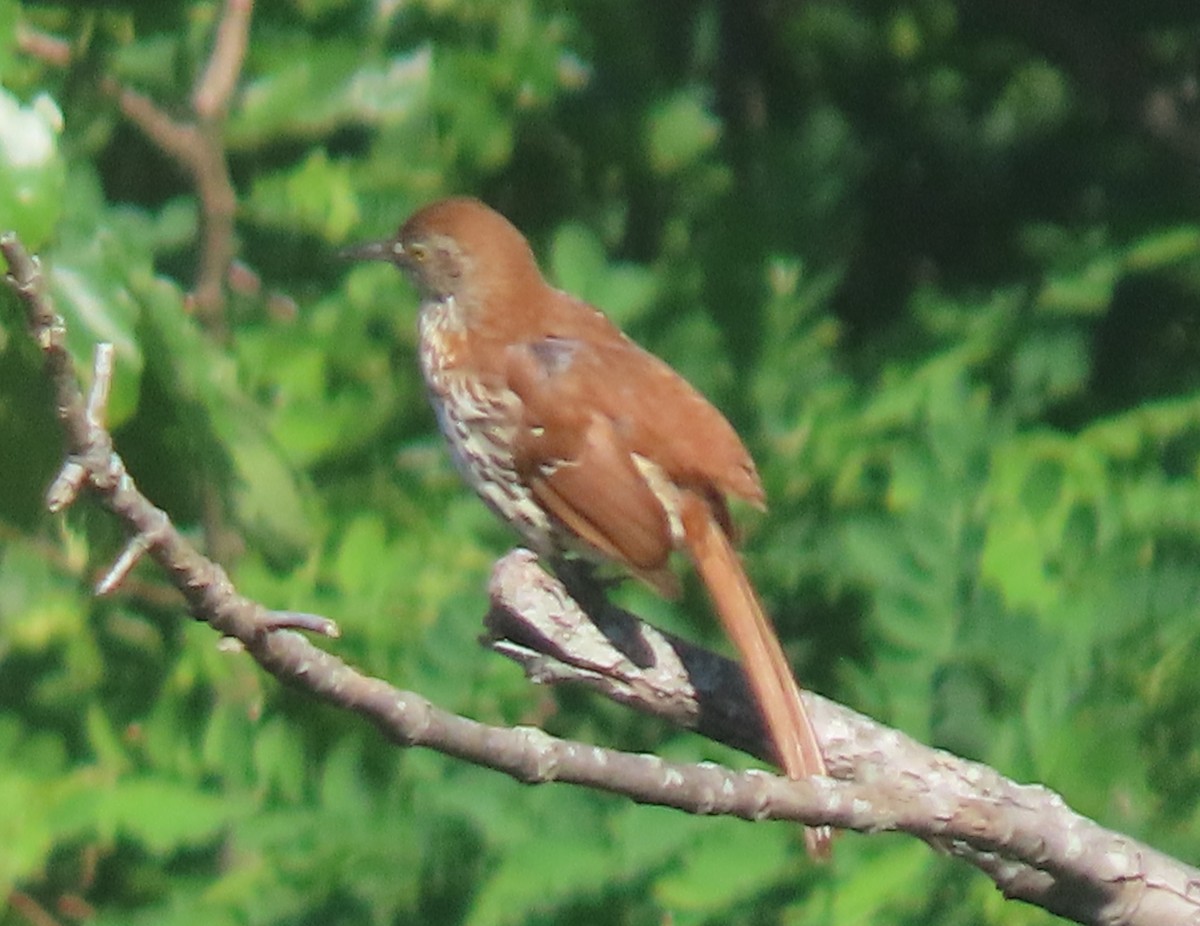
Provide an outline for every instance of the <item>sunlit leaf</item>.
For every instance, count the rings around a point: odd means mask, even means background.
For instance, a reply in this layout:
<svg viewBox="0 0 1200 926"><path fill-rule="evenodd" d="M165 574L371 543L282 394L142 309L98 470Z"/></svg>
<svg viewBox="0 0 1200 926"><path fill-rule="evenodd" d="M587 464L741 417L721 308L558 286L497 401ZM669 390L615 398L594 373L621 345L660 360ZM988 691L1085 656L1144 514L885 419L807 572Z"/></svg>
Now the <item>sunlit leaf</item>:
<svg viewBox="0 0 1200 926"><path fill-rule="evenodd" d="M658 105L649 117L647 141L651 165L659 174L671 174L691 165L716 144L721 134L721 124L698 92L686 90Z"/></svg>
<svg viewBox="0 0 1200 926"><path fill-rule="evenodd" d="M5 89L0 88L0 224L6 230L17 231L27 249L38 251L49 238L64 207L66 168L58 147L58 139L62 129L63 117L56 102L48 95L41 95L26 107Z"/></svg>

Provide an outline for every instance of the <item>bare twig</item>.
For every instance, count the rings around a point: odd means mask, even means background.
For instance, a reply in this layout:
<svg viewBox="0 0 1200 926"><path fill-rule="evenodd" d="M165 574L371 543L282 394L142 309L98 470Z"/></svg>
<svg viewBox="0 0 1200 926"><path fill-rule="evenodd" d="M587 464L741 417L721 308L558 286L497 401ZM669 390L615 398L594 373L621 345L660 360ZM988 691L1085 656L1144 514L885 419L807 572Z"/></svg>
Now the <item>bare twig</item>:
<svg viewBox="0 0 1200 926"><path fill-rule="evenodd" d="M65 346L65 328L45 293L40 268L11 234L0 238L12 288L23 302L33 337L43 353L69 455L100 502L131 528L135 542L170 575L197 617L233 639L274 676L367 718L396 744L427 747L503 772L528 783L569 782L695 813L732 815L751 820L783 819L863 831L902 830L932 842L986 872L1003 891L1081 923L1139 925L1200 920L1199 871L1073 813L1058 796L1040 786L1019 786L984 766L934 750L814 694L807 697L834 777L792 782L760 771L736 772L711 764L692 766L556 739L534 728L496 728L445 712L422 697L362 674L283 626L314 626L321 620L312 615L272 612L238 594L220 567L202 557L134 486L104 427L98 387L86 403ZM536 671L541 680L577 679L627 703L761 753L764 747L739 670L727 662L658 632L629 615L600 606L595 620L587 618L561 585L540 571L529 553L519 552L500 562L491 587L493 606L488 622L493 645Z"/></svg>
<svg viewBox="0 0 1200 926"><path fill-rule="evenodd" d="M23 53L61 68L69 67L72 57L71 45L66 41L33 28L22 22L18 22L16 30L17 46Z"/></svg>
<svg viewBox="0 0 1200 926"><path fill-rule="evenodd" d="M59 513L75 502L87 479L87 470L74 459L68 458L46 492L46 502L48 510L52 513Z"/></svg>
<svg viewBox="0 0 1200 926"><path fill-rule="evenodd" d="M223 119L219 118L188 123L173 119L146 96L107 77L101 84L102 88L115 98L123 114L190 176L195 187L200 210L202 238L198 270L191 300L197 314L210 330L220 335L224 332L225 279L236 252L234 225L237 201L223 147Z"/></svg>
<svg viewBox="0 0 1200 926"><path fill-rule="evenodd" d="M197 271L190 303L207 329L218 335L225 334L225 281L236 253L234 222L237 202L224 148L224 120L244 62L254 0L226 0L209 59L192 92L193 121L178 120L147 96L109 76L100 80L101 89L115 100L123 115L187 174L195 187L201 220L201 241ZM18 43L23 52L59 67L69 67L73 57L69 43L23 24L18 29Z"/></svg>
<svg viewBox="0 0 1200 926"><path fill-rule="evenodd" d="M89 425L94 428L107 428L107 407L111 390L115 352L111 344L102 343L95 346L93 358L93 378L88 392L85 412Z"/></svg>
<svg viewBox="0 0 1200 926"><path fill-rule="evenodd" d="M235 228L237 201L224 146L225 119L245 59L254 0L226 0L206 67L197 79L192 95L193 120L176 119L152 99L110 76L101 77L100 89L114 100L123 115L188 175L196 191L201 236L195 280L187 304L208 331L218 338L227 336L226 285L237 251ZM241 546L240 539L225 528L222 503L213 486L206 482L202 488L203 522L208 549L221 559L232 558ZM67 43L22 24L18 31L19 46L27 53L60 67L70 66L73 51ZM51 510L58 511L72 503L83 482L75 460L69 459L48 493ZM99 587L109 592L138 560L138 547L133 543Z"/></svg>
<svg viewBox="0 0 1200 926"><path fill-rule="evenodd" d="M97 596L106 596L117 589L150 548L154 538L153 533L138 533L131 538L117 559L96 585L94 591Z"/></svg>
<svg viewBox="0 0 1200 926"><path fill-rule="evenodd" d="M38 558L62 574L79 580L83 578L81 564L64 552L62 548L48 539L33 537L17 525L0 520L0 544L19 542L38 556ZM156 575L147 577L130 576L121 584L121 591L129 600L139 602L151 608L161 609L178 608L181 603L180 592ZM81 468L82 478L86 480L86 471Z"/></svg>
<svg viewBox="0 0 1200 926"><path fill-rule="evenodd" d="M61 923L57 920L31 896L25 892L13 890L7 897L8 904L32 926L61 926Z"/></svg>
<svg viewBox="0 0 1200 926"><path fill-rule="evenodd" d="M223 119L239 77L246 50L253 9L253 0L227 0L224 13L218 25L213 49L206 67L193 92L192 101L193 110L201 121L208 122Z"/></svg>

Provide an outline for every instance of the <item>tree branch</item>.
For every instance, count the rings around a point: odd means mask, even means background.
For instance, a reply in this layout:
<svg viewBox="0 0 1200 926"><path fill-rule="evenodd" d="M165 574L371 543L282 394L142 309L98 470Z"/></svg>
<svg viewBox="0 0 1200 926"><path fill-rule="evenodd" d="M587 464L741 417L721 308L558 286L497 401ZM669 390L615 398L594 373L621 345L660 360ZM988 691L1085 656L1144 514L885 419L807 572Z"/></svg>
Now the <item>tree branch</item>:
<svg viewBox="0 0 1200 926"><path fill-rule="evenodd" d="M207 62L191 94L193 120L176 119L151 98L107 75L99 80L102 91L114 99L123 116L138 129L191 179L200 211L201 247L190 301L200 319L213 334L224 335L225 285L236 254L235 221L237 200L224 149L224 120L244 62L254 0L226 0ZM19 46L23 52L59 67L69 67L73 57L70 44L22 24L16 30Z"/></svg>
<svg viewBox="0 0 1200 926"><path fill-rule="evenodd" d="M1188 891L1198 871L1131 838L1106 829L1070 809L1060 795L1039 785L1018 785L987 766L931 748L842 705L805 690L803 695L833 778L880 789L871 800L875 824L858 830L904 830L981 869L1008 897L1021 899L1081 923L1130 924L1174 922L1200 910ZM739 664L660 630L586 591L573 593L539 567L533 553L518 549L497 562L489 588L492 606L486 620L488 646L522 665L530 679L544 684L578 683L633 708L765 759L771 747Z"/></svg>
<svg viewBox="0 0 1200 926"><path fill-rule="evenodd" d="M253 0L225 0L207 62L191 93L192 119L176 118L154 100L108 75L99 79L101 91L114 100L122 115L186 174L194 187L199 214L200 244L194 281L186 303L208 332L221 339L227 335L226 288L234 277L245 281L245 269L235 266L237 247L235 228L237 200L225 149L224 132L226 116L244 64L254 6ZM221 560L239 548L241 541L226 528L221 499L207 480L202 487L202 520L209 550ZM70 44L21 23L17 30L18 45L25 53L59 67L69 67L74 54ZM78 490L68 479L83 477L79 471L64 469L55 487L65 492L63 504L68 504ZM138 551L131 545L127 568L136 564ZM57 497L51 494L51 510L58 510Z"/></svg>
<svg viewBox="0 0 1200 926"><path fill-rule="evenodd" d="M241 72L246 50L254 4L252 0L227 0L224 13L218 25L213 48L204 72L193 91L192 106L199 119L206 121L215 121L224 118Z"/></svg>
<svg viewBox="0 0 1200 926"><path fill-rule="evenodd" d="M1016 785L991 769L930 748L848 709L812 694L806 695L834 777L791 781L759 771L734 771L708 763L690 766L554 738L534 728L490 726L441 710L419 695L364 675L287 627L336 634L333 624L313 615L271 611L239 595L222 569L193 550L162 512L137 491L103 423L112 357L99 347L92 388L86 400L65 344L65 326L46 294L40 265L11 234L0 236L10 286L23 304L33 339L43 354L69 456L51 491L53 507L62 509L85 486L133 532L128 546L101 584L105 592L116 587L138 556L150 556L168 573L195 616L234 640L275 677L370 720L389 739L404 746L423 746L503 772L528 783L569 782L689 812L829 825L866 832L898 829L926 840L983 870L1004 892L1082 923L1138 926L1200 919L1200 901L1191 886L1200 883L1200 871L1076 814L1045 787ZM521 550L501 560L492 578L489 645L519 662L539 682L579 681L620 701L761 755L766 748L739 669L727 660L660 633L634 617L581 593L593 614L589 618L561 584L540 570L531 554Z"/></svg>

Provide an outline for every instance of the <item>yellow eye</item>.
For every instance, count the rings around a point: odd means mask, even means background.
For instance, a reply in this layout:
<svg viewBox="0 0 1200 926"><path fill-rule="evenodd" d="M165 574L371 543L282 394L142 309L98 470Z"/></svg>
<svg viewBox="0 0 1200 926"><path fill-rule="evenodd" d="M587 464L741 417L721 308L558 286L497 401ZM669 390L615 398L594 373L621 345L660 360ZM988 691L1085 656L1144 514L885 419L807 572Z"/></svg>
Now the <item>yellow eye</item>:
<svg viewBox="0 0 1200 926"><path fill-rule="evenodd" d="M424 262L428 255L428 251L424 244L414 243L408 247L408 253L411 259L417 262Z"/></svg>

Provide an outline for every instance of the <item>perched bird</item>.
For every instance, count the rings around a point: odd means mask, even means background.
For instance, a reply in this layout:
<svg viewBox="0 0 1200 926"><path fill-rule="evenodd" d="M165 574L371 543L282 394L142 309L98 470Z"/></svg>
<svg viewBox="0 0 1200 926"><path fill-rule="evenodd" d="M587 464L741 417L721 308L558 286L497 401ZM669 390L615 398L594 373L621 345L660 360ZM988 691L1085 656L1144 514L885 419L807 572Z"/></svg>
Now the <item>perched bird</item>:
<svg viewBox="0 0 1200 926"><path fill-rule="evenodd" d="M752 459L730 424L705 398L664 362L637 346L596 308L546 283L526 239L506 218L473 198L449 198L424 207L411 216L391 239L352 247L343 253L349 259L390 261L408 275L420 292L420 363L432 406L461 475L498 516L513 526L536 552L554 559L569 551L618 563L667 596L677 591L668 560L674 550L686 550L702 579L726 631L737 648L781 766L794 779L827 774L821 749L783 650L731 543L732 524L725 496L736 496L762 508L766 497ZM810 854L828 855L829 829L805 829Z"/></svg>

